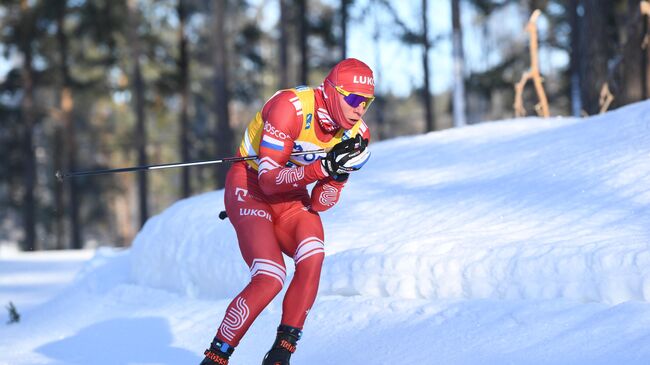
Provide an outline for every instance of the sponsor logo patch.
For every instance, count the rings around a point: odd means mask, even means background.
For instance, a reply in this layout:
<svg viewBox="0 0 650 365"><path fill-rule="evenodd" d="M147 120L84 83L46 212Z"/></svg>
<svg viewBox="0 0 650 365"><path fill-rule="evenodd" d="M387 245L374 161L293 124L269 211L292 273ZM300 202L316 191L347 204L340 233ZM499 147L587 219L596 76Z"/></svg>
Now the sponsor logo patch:
<svg viewBox="0 0 650 365"><path fill-rule="evenodd" d="M324 157L326 153L322 153L318 154L310 154L291 156L291 160L295 161L298 165L306 165L310 164L315 161L319 157ZM321 146L309 142L303 141L294 141L293 148L293 152L300 152L304 151L317 150L322 148Z"/></svg>
<svg viewBox="0 0 650 365"><path fill-rule="evenodd" d="M372 77L366 76L361 76L355 75L353 78L353 83L357 84L370 85L374 86L374 80Z"/></svg>
<svg viewBox="0 0 650 365"><path fill-rule="evenodd" d="M261 209L240 208L239 212L241 217L242 216L254 216L266 219L271 222L272 222L272 218L271 214Z"/></svg>
<svg viewBox="0 0 650 365"><path fill-rule="evenodd" d="M284 140L288 138L287 134L283 132L278 130L272 125L268 122L264 122L264 131L269 134L281 140Z"/></svg>
<svg viewBox="0 0 650 365"><path fill-rule="evenodd" d="M238 201L242 202L246 201L244 199L248 194L248 190L241 188L236 188L235 193L236 196Z"/></svg>

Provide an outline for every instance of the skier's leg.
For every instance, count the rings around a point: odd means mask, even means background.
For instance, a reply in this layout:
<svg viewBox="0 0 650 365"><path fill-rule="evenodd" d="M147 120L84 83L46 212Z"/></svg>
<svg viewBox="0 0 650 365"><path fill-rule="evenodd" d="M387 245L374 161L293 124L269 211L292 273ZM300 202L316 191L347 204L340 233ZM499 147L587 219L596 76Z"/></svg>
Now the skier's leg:
<svg viewBox="0 0 650 365"><path fill-rule="evenodd" d="M273 225L269 222L260 222L266 218L254 217L235 217L229 213L230 220L234 220L233 224L236 230L242 255L250 269L251 275L251 281L230 304L216 336L232 346L237 346L240 340L255 319L261 312L282 289L286 273L280 249L274 234Z"/></svg>
<svg viewBox="0 0 650 365"><path fill-rule="evenodd" d="M238 186L247 187L245 176L230 171L226 185L225 196L226 212L237 234L241 253L251 272L251 281L233 300L228 307L210 349L206 350L205 364L227 364L228 358L257 316L280 291L283 285L286 274L281 250L275 235L271 210L268 204L252 198L245 189ZM214 358L223 358L225 362L217 362Z"/></svg>
<svg viewBox="0 0 650 365"><path fill-rule="evenodd" d="M282 324L293 327L302 329L307 316L315 300L319 285L321 270L324 258L324 236L322 223L318 213L302 210L288 219L292 222L283 226L291 239L289 248L283 245L284 250L291 252L295 263L295 272L283 301L283 307Z"/></svg>
<svg viewBox="0 0 650 365"><path fill-rule="evenodd" d="M318 214L301 209L280 224L276 224L276 234L279 238L284 252L292 254L296 265L296 270L283 302L283 313L281 323L278 329L276 339L271 349L265 356L263 365L288 365L292 354L296 349L297 342L302 334L302 329L308 313L315 300L317 292L324 255L323 233L322 224Z"/></svg>

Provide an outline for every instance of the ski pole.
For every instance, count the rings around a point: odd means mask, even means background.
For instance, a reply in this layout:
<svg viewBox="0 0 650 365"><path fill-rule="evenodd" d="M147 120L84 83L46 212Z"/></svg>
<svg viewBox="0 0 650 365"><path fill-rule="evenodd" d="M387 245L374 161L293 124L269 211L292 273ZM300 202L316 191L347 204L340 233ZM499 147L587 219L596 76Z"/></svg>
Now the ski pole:
<svg viewBox="0 0 650 365"><path fill-rule="evenodd" d="M251 155L253 156L233 157L228 157L220 159L180 163L173 163L130 167L110 169L61 173L63 172L59 171L55 173L56 178L61 182L66 178L82 176L86 176L137 171L141 171L163 169L172 168L193 166L245 161L257 159L258 155ZM324 149L301 151L291 153L291 156L298 156L302 155L326 153L329 151L329 147Z"/></svg>

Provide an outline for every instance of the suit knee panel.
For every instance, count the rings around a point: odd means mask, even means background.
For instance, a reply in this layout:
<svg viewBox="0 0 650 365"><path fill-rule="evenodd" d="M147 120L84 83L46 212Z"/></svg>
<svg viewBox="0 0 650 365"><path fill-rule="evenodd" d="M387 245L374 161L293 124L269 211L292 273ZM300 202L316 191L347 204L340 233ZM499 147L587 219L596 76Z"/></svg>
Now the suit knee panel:
<svg viewBox="0 0 650 365"><path fill-rule="evenodd" d="M294 255L294 260L297 266L301 262L311 257L316 257L322 260L324 256L324 242L317 237L313 236L305 239L301 242L299 244Z"/></svg>
<svg viewBox="0 0 650 365"><path fill-rule="evenodd" d="M251 281L267 281L278 282L280 289L283 287L286 276L286 270L283 265L281 265L273 261L264 259L254 259L252 264L250 268L251 276Z"/></svg>

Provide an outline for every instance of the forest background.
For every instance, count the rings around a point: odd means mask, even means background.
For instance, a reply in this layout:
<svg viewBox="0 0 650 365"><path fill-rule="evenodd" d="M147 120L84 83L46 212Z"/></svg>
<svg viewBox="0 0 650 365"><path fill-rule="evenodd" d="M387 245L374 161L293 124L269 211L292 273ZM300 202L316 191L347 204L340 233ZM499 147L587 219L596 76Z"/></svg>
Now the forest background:
<svg viewBox="0 0 650 365"><path fill-rule="evenodd" d="M515 111L515 86L538 60L550 116L586 116L648 98L650 83L648 63L648 2L635 0L415 0L405 1L371 0L0 0L0 245L18 243L23 251L128 245L145 221L179 199L223 187L226 165L82 177L57 181L54 172L89 170L231 157L247 123L276 90L299 85L318 86L333 64L346 57L360 58L375 70L377 98L364 118L371 128L374 141L450 128L545 111L537 91L530 85L523 89L521 108ZM536 9L542 11L534 23L539 42L538 54L531 55L529 19Z"/></svg>

